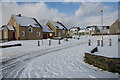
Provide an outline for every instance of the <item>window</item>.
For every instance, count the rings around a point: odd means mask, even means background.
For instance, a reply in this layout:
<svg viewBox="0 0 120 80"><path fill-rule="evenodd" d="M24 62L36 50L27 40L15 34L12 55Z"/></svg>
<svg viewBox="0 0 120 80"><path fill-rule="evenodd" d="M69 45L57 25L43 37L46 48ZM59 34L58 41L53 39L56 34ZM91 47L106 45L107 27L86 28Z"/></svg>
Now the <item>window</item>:
<svg viewBox="0 0 120 80"><path fill-rule="evenodd" d="M60 34L62 33L58 32L58 36L62 35Z"/></svg>
<svg viewBox="0 0 120 80"><path fill-rule="evenodd" d="M31 26L29 28L28 26L28 31L31 32L33 32L33 30Z"/></svg>
<svg viewBox="0 0 120 80"><path fill-rule="evenodd" d="M22 36L25 36L25 31L23 31L21 32Z"/></svg>
<svg viewBox="0 0 120 80"><path fill-rule="evenodd" d="M37 24L34 24L36 27L40 25Z"/></svg>
<svg viewBox="0 0 120 80"><path fill-rule="evenodd" d="M62 30L63 34L65 33L65 30Z"/></svg>
<svg viewBox="0 0 120 80"><path fill-rule="evenodd" d="M37 36L40 36L41 35L40 32L37 32Z"/></svg>

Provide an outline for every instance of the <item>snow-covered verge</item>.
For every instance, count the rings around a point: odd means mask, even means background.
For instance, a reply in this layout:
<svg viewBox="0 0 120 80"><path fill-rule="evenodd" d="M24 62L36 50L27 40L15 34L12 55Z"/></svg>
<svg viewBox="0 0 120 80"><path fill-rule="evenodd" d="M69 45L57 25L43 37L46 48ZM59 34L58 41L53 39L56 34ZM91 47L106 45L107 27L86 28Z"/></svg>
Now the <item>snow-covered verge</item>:
<svg viewBox="0 0 120 80"><path fill-rule="evenodd" d="M118 44L118 36L104 36L103 39L104 44L103 47L99 46L98 47L98 52L93 53L93 54L102 56L111 57L118 58L119 57L120 59L120 56L118 56L118 49L119 51ZM113 46L109 46L109 39L111 39L112 43L111 45ZM96 44L92 44L95 46L97 43L96 41ZM89 47L89 49L90 49L90 48ZM92 50L92 49L91 48L91 50ZM90 52L90 51L89 50L89 52Z"/></svg>
<svg viewBox="0 0 120 80"><path fill-rule="evenodd" d="M22 70L21 74L17 74L19 73L19 70L18 69L14 69L14 71L10 72L10 76L11 75L15 74L15 76L11 76L12 78L16 76L18 77L16 78L39 78L43 77L52 78L117 78L118 76L118 74L105 71L102 70L85 63L83 60L84 60L84 53L86 52L90 52L97 44L96 40L99 39L101 39L101 36L81 36L79 40L77 39L69 39L69 41L67 41L61 40L61 44L59 46L58 41L59 40L52 40L52 45L50 46L48 46L48 40L43 40L43 45L41 40L40 42L40 46L37 45L38 41L39 40L34 40L18 41L23 45L18 47L13 47L1 49L0 50L2 50L2 59L3 57L6 59L12 58L27 54L31 54L32 52L32 55L28 55L28 58L37 54L41 54L43 52L48 50L48 52L46 52L50 54L45 54L41 56L39 56L31 60L27 63L26 64ZM99 52L93 54L99 55L111 57L117 57L118 53L116 53L114 52L118 49L112 47L118 47L116 40L117 40L117 36L111 36L112 40L112 46L108 46L108 42L109 36L104 36L104 46L102 47L99 46L98 48ZM92 43L91 42L91 46L88 46L88 39L91 39ZM108 55L107 51L103 51L105 50L105 49L112 53L110 53ZM51 51L49 51L53 49L55 50ZM106 52L104 55L102 54L105 52ZM113 55L112 51L113 52L115 53ZM21 66L20 66L21 68L24 64ZM18 42L17 40L16 42ZM106 47L108 48L105 48ZM18 75L20 76L17 76Z"/></svg>

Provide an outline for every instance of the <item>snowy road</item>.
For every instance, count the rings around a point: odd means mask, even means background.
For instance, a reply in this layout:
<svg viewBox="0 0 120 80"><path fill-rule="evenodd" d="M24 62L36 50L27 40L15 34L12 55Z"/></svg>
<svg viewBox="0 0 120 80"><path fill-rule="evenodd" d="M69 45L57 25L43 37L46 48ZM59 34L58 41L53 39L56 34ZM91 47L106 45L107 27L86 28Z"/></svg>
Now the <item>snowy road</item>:
<svg viewBox="0 0 120 80"><path fill-rule="evenodd" d="M3 78L12 78L19 77L19 76L24 68L27 64L27 63L33 59L42 55L43 55L53 52L58 51L72 47L79 45L85 44L87 42L81 42L83 43L78 43L74 44L61 46L52 48L50 48L42 50L34 51L28 54L29 53L23 54L25 55L17 56L19 57L9 59L2 62L3 66L2 64L2 71L1 69Z"/></svg>
<svg viewBox="0 0 120 80"><path fill-rule="evenodd" d="M1 70L2 74L2 78L29 78L52 77L70 77L89 78L104 77L113 77L111 78L117 77L117 74L110 73L108 72L104 72L101 70L91 66L85 63L84 63L83 59L83 55L84 51L87 51L88 46L86 46L87 44L87 39L82 39L84 40L73 40L77 42L73 42L71 41L65 42L64 40L62 44L58 46L58 44L51 47L49 46L45 48L40 49L40 48L33 50L30 51L30 50L26 52L23 48L23 51L25 51L24 54L20 54L19 51L18 51L17 55L11 55L11 57L8 57L8 55L3 56L7 58L1 63L3 64ZM50 61L48 57L45 59L44 54L45 56L49 55L51 60ZM62 53L66 53L64 52L68 53L66 55L64 54L60 55ZM95 43L95 41L93 38L92 42ZM75 54L69 54L69 53L73 52ZM57 59L61 60L62 61L57 61ZM68 55L68 57L62 57L65 56ZM69 73L74 73L74 76L73 74L69 74ZM39 69L42 70L44 71L39 71ZM65 75L63 74L68 74L68 75L69 76ZM48 62L46 64L45 60ZM53 60L54 60L53 63L51 63L52 61ZM56 64L56 65L50 65L52 64ZM52 56L54 55L56 55L57 56ZM59 66L56 66L57 64ZM68 73L65 73L66 71ZM65 51L67 50L68 52ZM78 50L80 51L75 51ZM63 64L62 66L60 65ZM35 65L37 66L32 66ZM62 67L65 66L64 68ZM57 68L59 69L54 69ZM32 49L31 47L30 49ZM19 49L15 49L17 50ZM69 59L70 57L70 61ZM50 62L51 64L49 64ZM63 72L64 70L65 72ZM6 52L7 54L7 51ZM59 56L58 54L59 53ZM72 59L73 58L75 59ZM56 71L57 70L59 71Z"/></svg>

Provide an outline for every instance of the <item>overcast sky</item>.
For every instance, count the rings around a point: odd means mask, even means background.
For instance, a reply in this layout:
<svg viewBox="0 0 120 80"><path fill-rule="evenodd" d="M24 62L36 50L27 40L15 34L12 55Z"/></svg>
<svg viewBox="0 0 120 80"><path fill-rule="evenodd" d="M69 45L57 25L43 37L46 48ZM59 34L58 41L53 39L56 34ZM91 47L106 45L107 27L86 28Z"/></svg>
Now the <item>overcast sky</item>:
<svg viewBox="0 0 120 80"><path fill-rule="evenodd" d="M89 25L101 25L101 8L103 8L104 25L111 25L118 17L118 3L116 2L83 2L3 2L2 5L2 25L7 24L12 14L22 14L22 16L33 17L34 17L43 25L44 23L45 25L48 20L56 21L60 21L63 22L64 25L69 28L72 27L78 26L81 27L85 27Z"/></svg>

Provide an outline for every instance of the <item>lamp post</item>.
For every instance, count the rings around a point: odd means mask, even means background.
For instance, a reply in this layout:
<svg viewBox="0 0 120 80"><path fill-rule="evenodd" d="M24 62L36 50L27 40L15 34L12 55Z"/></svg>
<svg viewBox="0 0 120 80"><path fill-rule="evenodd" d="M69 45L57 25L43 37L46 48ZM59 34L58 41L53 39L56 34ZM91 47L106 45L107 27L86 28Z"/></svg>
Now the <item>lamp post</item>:
<svg viewBox="0 0 120 80"><path fill-rule="evenodd" d="M101 47L103 47L103 7L101 10L101 19L102 31L102 38L101 43Z"/></svg>

